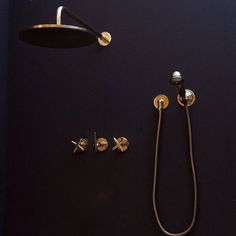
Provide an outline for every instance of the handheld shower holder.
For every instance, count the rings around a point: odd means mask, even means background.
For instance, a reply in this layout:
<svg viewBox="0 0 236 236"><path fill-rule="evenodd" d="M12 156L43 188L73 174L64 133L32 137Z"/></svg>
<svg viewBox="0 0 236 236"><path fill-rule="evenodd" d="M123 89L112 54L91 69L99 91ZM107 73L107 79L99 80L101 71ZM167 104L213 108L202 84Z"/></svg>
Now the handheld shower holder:
<svg viewBox="0 0 236 236"><path fill-rule="evenodd" d="M193 91L189 89L185 89L185 96L186 104L188 107L193 105L195 101L196 97ZM178 103L182 106L186 106L185 105L181 96L180 95L180 94L177 95L177 99Z"/></svg>

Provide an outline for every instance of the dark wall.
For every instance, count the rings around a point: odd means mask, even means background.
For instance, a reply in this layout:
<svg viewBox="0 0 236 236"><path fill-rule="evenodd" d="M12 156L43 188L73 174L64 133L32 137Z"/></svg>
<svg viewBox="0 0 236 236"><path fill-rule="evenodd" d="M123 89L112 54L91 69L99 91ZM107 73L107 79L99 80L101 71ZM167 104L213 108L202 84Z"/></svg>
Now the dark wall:
<svg viewBox="0 0 236 236"><path fill-rule="evenodd" d="M6 99L7 71L7 56L8 22L8 1L6 0L2 0L0 3L0 36L1 34L0 41L0 96L0 234L2 233L4 216L5 196L5 186L6 174L5 170L6 150Z"/></svg>
<svg viewBox="0 0 236 236"><path fill-rule="evenodd" d="M8 107L9 117L7 171L7 197L5 235L24 236L69 235L95 236L106 235L163 235L155 222L151 199L157 113L152 104L153 98L160 93L168 94L170 101L170 106L164 113L159 169L158 204L163 223L169 230L175 232L183 230L190 222L192 211L192 183L189 164L185 115L183 109L177 105L175 89L168 83L171 73L178 68L184 75L187 87L195 91L197 99L191 110L193 129L195 158L199 190L198 209L196 225L189 235L214 236L233 235L236 213L235 130L236 98L235 94L236 54L236 4L233 0L171 1L167 0L133 1L95 1L91 0L83 1L20 1L12 0L10 9L9 98ZM79 49L61 50L39 48L25 44L18 39L18 31L31 24L55 22L56 7L63 4L67 6L100 31L107 30L112 33L113 41L109 47L101 48L96 45ZM90 144L89 150L82 155L72 156L73 145L70 140L83 135L88 136ZM108 138L110 143L109 151L103 153L94 153L92 146L94 129L101 136ZM130 149L122 154L111 151L113 136L126 136L130 141Z"/></svg>

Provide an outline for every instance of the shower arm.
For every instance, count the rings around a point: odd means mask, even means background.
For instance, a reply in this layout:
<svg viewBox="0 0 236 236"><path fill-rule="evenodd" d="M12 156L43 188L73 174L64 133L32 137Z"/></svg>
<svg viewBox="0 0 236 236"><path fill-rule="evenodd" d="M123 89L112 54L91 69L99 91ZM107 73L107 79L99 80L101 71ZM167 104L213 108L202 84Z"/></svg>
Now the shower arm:
<svg viewBox="0 0 236 236"><path fill-rule="evenodd" d="M95 34L97 38L99 38L106 43L109 43L110 41L105 36L100 33L99 33L92 28L81 20L79 17L67 8L63 6L61 6L57 8L56 24L59 25L61 25L62 12L63 13L70 17L81 24L83 26L87 29L94 33Z"/></svg>

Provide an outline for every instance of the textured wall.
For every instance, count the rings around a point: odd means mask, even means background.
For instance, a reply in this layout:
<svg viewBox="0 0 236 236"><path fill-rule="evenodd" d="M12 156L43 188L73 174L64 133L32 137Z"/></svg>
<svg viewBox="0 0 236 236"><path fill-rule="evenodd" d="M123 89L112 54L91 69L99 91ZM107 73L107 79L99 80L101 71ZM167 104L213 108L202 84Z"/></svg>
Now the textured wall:
<svg viewBox="0 0 236 236"><path fill-rule="evenodd" d="M160 93L168 94L171 106L165 111L162 133L158 197L159 207L164 225L170 230L175 232L183 230L189 223L192 211L192 185L189 166L186 131L185 114L177 104L175 89L168 84L169 76L176 68L184 74L187 88L191 88L196 92L197 100L191 111L193 124L195 159L198 179L199 193L197 221L193 230L189 235L213 236L232 235L236 214L236 164L234 150L236 99L235 93L236 53L236 2L228 0L174 1L167 0L133 1L120 0L54 1L21 1L11 0L10 19L9 110L7 200L5 235L29 236L50 235L67 236L80 235L84 236L133 235L163 235L155 222L151 199L157 113L152 104L153 98ZM113 37L112 44L107 48L100 48L96 45L79 49L61 50L45 49L27 45L19 41L18 34L19 30L34 23L55 22L56 8L62 4L66 5L97 29L110 31ZM109 151L95 154L90 146L89 151L78 157L72 155L73 145L69 142L73 138L84 135L88 136L92 146L93 131L96 129L99 135L109 138L111 144L113 136L126 136L131 142L129 152L122 154Z"/></svg>

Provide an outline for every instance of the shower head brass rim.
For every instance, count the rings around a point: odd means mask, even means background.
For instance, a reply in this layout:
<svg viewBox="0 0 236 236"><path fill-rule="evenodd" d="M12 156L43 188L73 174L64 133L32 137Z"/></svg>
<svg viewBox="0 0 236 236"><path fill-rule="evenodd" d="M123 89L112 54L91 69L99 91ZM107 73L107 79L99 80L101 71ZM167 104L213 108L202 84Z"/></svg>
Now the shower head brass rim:
<svg viewBox="0 0 236 236"><path fill-rule="evenodd" d="M163 110L167 108L169 104L169 100L167 96L162 94L158 95L154 98L153 103L155 108L159 110L162 109L163 109Z"/></svg>

